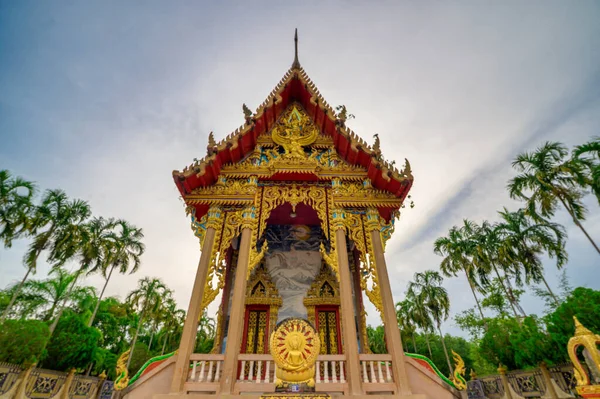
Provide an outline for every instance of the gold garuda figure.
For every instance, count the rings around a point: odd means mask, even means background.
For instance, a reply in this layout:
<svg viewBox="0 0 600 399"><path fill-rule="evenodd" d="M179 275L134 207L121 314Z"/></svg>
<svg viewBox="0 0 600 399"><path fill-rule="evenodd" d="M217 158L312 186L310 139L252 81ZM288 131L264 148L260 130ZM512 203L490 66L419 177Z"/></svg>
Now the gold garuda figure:
<svg viewBox="0 0 600 399"><path fill-rule="evenodd" d="M318 335L310 323L306 320L294 318L289 318L280 322L270 337L270 351L277 366L275 383L278 388L286 388L291 384L306 384L307 387L312 388L315 386L315 365L320 349L320 340Z"/></svg>
<svg viewBox="0 0 600 399"><path fill-rule="evenodd" d="M319 131L308 116L302 113L293 105L278 122L272 131L272 138L275 143L280 145L285 149L285 157L303 159L307 157L304 151L303 146L311 144L315 141L319 133Z"/></svg>

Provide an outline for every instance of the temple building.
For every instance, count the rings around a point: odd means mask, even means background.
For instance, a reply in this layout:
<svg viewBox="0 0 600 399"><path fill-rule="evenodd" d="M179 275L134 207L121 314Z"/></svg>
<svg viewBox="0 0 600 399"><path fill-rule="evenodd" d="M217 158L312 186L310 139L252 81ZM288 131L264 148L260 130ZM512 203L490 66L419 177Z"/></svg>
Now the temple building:
<svg viewBox="0 0 600 399"><path fill-rule="evenodd" d="M217 143L211 132L205 157L174 173L173 179L185 203L193 231L199 240L201 252L179 350L129 386L123 393L125 398L210 397L273 397L282 385L293 390L282 395L290 398L296 386L284 379L305 369L310 374L305 385L315 393L298 395L406 397L438 399L460 397L457 390L440 378L426 362L406 356L403 351L386 263L385 246L395 229L403 203L413 183L413 177L408 160L400 170L382 154L378 137L370 145L346 126L347 112L345 107L332 108L323 98L300 64L296 35L294 60L291 67L264 102L253 113L244 105L244 124ZM216 336L212 354L193 353L199 318L218 297ZM385 328L386 354L374 354L369 350L365 306L367 300L374 306ZM280 339L274 333L283 322L289 324L280 331Z"/></svg>

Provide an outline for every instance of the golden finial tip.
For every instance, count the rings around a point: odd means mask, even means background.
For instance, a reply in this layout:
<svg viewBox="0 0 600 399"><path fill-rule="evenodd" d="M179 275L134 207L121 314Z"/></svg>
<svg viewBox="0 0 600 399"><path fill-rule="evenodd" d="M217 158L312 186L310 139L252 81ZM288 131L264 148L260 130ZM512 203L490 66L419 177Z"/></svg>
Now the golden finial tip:
<svg viewBox="0 0 600 399"><path fill-rule="evenodd" d="M295 46L295 55L294 60L292 66L292 68L300 68L300 65L298 55L298 38L297 27L295 30L294 40Z"/></svg>

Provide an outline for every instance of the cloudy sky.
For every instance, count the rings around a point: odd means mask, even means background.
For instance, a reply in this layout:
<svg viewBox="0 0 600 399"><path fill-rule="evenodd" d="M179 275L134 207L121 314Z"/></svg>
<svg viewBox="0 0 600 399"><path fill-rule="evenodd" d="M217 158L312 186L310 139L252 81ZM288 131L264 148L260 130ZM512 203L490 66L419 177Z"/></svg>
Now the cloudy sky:
<svg viewBox="0 0 600 399"><path fill-rule="evenodd" d="M205 155L208 132L213 131L218 140L243 123L242 102L255 109L283 76L293 60L293 30L299 28L301 63L330 105L345 104L356 117L348 125L370 143L375 132L380 134L384 156L401 164L405 157L410 160L416 179L411 193L417 207L405 211L386 252L395 300L400 300L414 272L437 268L441 259L432 253L432 242L464 218L496 220L496 211L505 206L515 210L520 205L509 200L504 186L512 174L510 163L515 154L550 140L579 144L600 133L600 3L582 0L577 2L347 2L244 2L158 1L128 2L25 1L0 3L0 167L37 182L41 188L62 188L71 196L88 200L96 215L125 218L144 229L147 247L141 270L133 276L116 276L107 289L109 295L124 296L145 275L161 277L174 291L181 308L187 308L199 252L170 173ZM557 219L568 227L570 260L567 269L572 284L600 288L597 253L563 213ZM18 241L11 250L0 250L0 287L16 281L25 272L20 260L27 243ZM454 314L474 305L464 278L447 279ZM600 241L600 218L597 204L589 199L589 216L585 224L591 235ZM526 312L542 312L542 301L528 294L522 305ZM558 273L550 261L546 266L548 280L555 287ZM444 326L450 333L460 333L452 321ZM102 279L93 275L87 282L100 287ZM45 275L49 267L41 266L37 278ZM371 310L369 320L375 324L378 319Z"/></svg>

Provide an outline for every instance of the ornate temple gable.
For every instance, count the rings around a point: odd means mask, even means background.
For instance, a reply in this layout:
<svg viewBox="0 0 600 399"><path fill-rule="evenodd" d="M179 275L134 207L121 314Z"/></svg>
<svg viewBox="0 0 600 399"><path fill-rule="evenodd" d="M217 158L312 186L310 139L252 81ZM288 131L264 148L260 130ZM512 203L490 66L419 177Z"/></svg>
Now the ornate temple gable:
<svg viewBox="0 0 600 399"><path fill-rule="evenodd" d="M174 171L173 176L178 189L185 199L194 189L210 186L216 183L225 165L238 163L254 152L257 146L266 138L264 133L269 132L273 129L282 113L293 103L298 103L310 117L323 136L317 139L314 148L319 141L325 146L328 139L332 142L338 157L353 166L364 168L374 188L390 193L402 201L408 193L413 181L410 165L406 162L405 167L400 171L391 163L386 161L382 155L377 140L373 147L369 145L345 125L344 113L336 114L332 107L325 101L314 84L298 62L294 62L283 78L263 103L259 106L254 114L244 106L245 124L219 142L215 141L211 132L206 156L180 171Z"/></svg>
<svg viewBox="0 0 600 399"><path fill-rule="evenodd" d="M263 179L294 179L293 174L302 176L309 174L313 175L320 180L331 180L337 176L345 180L363 180L368 179L368 171L364 167L352 165L340 157L330 136L323 135L315 125L313 121L299 103L291 103L271 130L257 138L257 147L239 162L227 164L221 168L221 176L240 178L254 176Z"/></svg>

